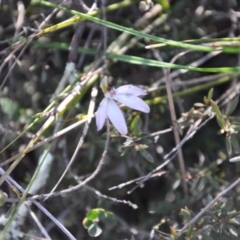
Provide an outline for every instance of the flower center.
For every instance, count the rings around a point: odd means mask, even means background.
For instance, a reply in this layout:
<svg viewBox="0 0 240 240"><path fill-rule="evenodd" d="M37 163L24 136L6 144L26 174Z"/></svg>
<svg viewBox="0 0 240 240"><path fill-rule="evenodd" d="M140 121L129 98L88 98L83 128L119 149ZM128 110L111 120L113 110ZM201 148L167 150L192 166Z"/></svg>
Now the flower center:
<svg viewBox="0 0 240 240"><path fill-rule="evenodd" d="M114 88L109 88L109 92L112 98L116 93L116 92Z"/></svg>
<svg viewBox="0 0 240 240"><path fill-rule="evenodd" d="M109 98L113 98L114 95L116 95L116 92L114 88L112 88L108 87L107 90L106 94L105 92L105 97Z"/></svg>

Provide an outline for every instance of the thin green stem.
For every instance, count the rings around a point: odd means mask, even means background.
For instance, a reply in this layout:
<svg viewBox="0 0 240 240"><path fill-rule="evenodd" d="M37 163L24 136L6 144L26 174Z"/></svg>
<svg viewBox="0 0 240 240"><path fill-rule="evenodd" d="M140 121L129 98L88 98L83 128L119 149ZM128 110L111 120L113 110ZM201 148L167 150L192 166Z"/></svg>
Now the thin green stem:
<svg viewBox="0 0 240 240"><path fill-rule="evenodd" d="M122 54L120 55L113 53L108 53L101 51L93 50L95 49L83 48L79 47L78 50L79 52L94 55L97 53L101 56L106 56L111 59L129 63L132 64L149 66L154 67L160 67L176 69L183 69L191 71L218 73L240 72L240 67L226 67L206 68L194 67L181 65L158 61L156 60L148 59L135 56L127 55ZM43 43L35 41L31 43L45 48L55 48L68 51L67 50L69 49L69 45L64 43Z"/></svg>
<svg viewBox="0 0 240 240"><path fill-rule="evenodd" d="M226 83L230 81L236 77L236 75L232 76L227 76L220 78L215 81L211 81L211 82L203 84L180 91L173 93L173 96L174 98L177 97L185 96L191 94L204 90L209 89L218 85ZM159 104L167 100L167 96L163 96L161 97L157 97L151 100L146 100L146 103L150 105L154 105Z"/></svg>

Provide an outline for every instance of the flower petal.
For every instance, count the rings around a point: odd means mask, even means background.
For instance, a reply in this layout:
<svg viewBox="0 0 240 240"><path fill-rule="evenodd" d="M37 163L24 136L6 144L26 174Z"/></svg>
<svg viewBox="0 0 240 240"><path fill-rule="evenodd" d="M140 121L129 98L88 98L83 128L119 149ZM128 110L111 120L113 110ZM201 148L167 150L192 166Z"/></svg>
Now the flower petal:
<svg viewBox="0 0 240 240"><path fill-rule="evenodd" d="M99 105L99 106L96 113L96 122L98 132L100 130L101 130L106 120L107 115L107 111L108 99L104 98Z"/></svg>
<svg viewBox="0 0 240 240"><path fill-rule="evenodd" d="M117 94L112 98L115 100L125 105L130 108L143 112L148 113L150 112L150 109L148 105L140 98L136 96L127 94Z"/></svg>
<svg viewBox="0 0 240 240"><path fill-rule="evenodd" d="M114 100L110 99L108 99L108 103L107 114L110 120L114 126L122 135L126 135L128 131L124 117L122 112Z"/></svg>
<svg viewBox="0 0 240 240"><path fill-rule="evenodd" d="M140 95L146 95L147 93L146 91L140 88L133 85L124 85L120 87L115 90L117 94L125 94Z"/></svg>

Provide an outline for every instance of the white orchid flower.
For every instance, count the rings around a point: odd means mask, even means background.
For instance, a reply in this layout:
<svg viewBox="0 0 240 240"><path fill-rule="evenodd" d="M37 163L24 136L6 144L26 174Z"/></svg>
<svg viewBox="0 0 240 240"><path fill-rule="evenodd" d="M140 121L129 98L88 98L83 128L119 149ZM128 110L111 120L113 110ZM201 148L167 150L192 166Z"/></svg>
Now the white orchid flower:
<svg viewBox="0 0 240 240"><path fill-rule="evenodd" d="M111 122L114 126L122 135L127 135L128 131L125 119L123 114L119 107L115 101L125 105L130 108L146 113L150 113L150 107L140 98L136 95L147 95L146 91L138 87L131 85L124 85L118 88L112 88L108 87L106 78L104 78L101 83L101 87L105 95L104 99L101 102L98 108L96 115L96 123L98 131L102 129L107 117L109 118Z"/></svg>

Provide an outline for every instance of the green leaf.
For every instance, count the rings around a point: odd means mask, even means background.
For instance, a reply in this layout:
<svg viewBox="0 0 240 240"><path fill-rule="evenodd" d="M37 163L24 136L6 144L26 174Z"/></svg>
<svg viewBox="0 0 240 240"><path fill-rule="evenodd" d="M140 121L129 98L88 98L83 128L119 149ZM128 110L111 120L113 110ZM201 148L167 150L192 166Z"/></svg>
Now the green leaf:
<svg viewBox="0 0 240 240"><path fill-rule="evenodd" d="M105 212L101 212L99 215L99 219L101 220L105 220L109 218L113 219L111 218L113 218L113 213L109 211L103 211Z"/></svg>
<svg viewBox="0 0 240 240"><path fill-rule="evenodd" d="M230 157L229 162L239 162L240 160L240 156L238 156L236 157L231 158Z"/></svg>
<svg viewBox="0 0 240 240"><path fill-rule="evenodd" d="M208 99L209 101L212 100L213 95L214 91L214 89L212 87L208 93Z"/></svg>
<svg viewBox="0 0 240 240"><path fill-rule="evenodd" d="M238 237L238 234L236 228L234 226L230 225L229 227L228 225L228 229L231 234L237 237Z"/></svg>
<svg viewBox="0 0 240 240"><path fill-rule="evenodd" d="M240 224L240 218L233 218L229 220L229 223L234 224L239 226Z"/></svg>
<svg viewBox="0 0 240 240"><path fill-rule="evenodd" d="M133 120L130 126L131 133L135 136L138 136L141 130L142 122L141 123L141 119L138 114Z"/></svg>
<svg viewBox="0 0 240 240"><path fill-rule="evenodd" d="M109 211L105 212L106 219L107 218L110 219L108 218L113 218L113 216L114 216L112 212Z"/></svg>
<svg viewBox="0 0 240 240"><path fill-rule="evenodd" d="M163 8L164 9L168 10L170 7L170 5L169 0L157 0L157 1Z"/></svg>
<svg viewBox="0 0 240 240"><path fill-rule="evenodd" d="M225 125L225 121L223 116L217 104L212 100L211 99L211 104L213 112L215 113L218 121L219 126L223 129Z"/></svg>
<svg viewBox="0 0 240 240"><path fill-rule="evenodd" d="M231 208L232 210L233 204L233 200L230 196L230 198L228 198L226 202L224 204L222 210L226 212L226 213L230 212Z"/></svg>
<svg viewBox="0 0 240 240"><path fill-rule="evenodd" d="M185 221L189 221L191 218L191 211L190 213L189 209L185 208L183 209L181 209L181 214L183 217Z"/></svg>
<svg viewBox="0 0 240 240"><path fill-rule="evenodd" d="M19 109L19 105L18 103L14 101L9 98L7 98L1 97L0 100L0 105L1 109L5 114L9 116L9 118L16 117L17 115L17 113Z"/></svg>
<svg viewBox="0 0 240 240"><path fill-rule="evenodd" d="M237 132L234 125L230 125L228 131L229 134L232 135L238 133L238 130Z"/></svg>
<svg viewBox="0 0 240 240"><path fill-rule="evenodd" d="M91 230L92 235L94 231L95 230L99 231L98 227L97 222L102 221L103 221L107 224L109 224L113 222L113 213L109 211L105 211L104 209L100 208L95 208L97 209L92 209L87 215L84 219L82 223L84 227L90 231L89 228L93 228Z"/></svg>
<svg viewBox="0 0 240 240"><path fill-rule="evenodd" d="M232 147L234 151L238 151L240 149L239 142L236 136L237 135L231 135L231 141Z"/></svg>
<svg viewBox="0 0 240 240"><path fill-rule="evenodd" d="M208 180L215 189L218 190L220 189L220 186L218 182L211 176L207 176L207 178Z"/></svg>
<svg viewBox="0 0 240 240"><path fill-rule="evenodd" d="M205 224L204 226L203 233L207 235L209 235L212 231L214 227L214 226L209 224Z"/></svg>
<svg viewBox="0 0 240 240"><path fill-rule="evenodd" d="M240 130L240 125L232 125L233 130L234 128L235 133L238 133Z"/></svg>
<svg viewBox="0 0 240 240"><path fill-rule="evenodd" d="M113 224L115 223L114 218L114 216L112 212L108 211L105 212L99 215L101 221L102 221L106 224L111 225L109 224Z"/></svg>
<svg viewBox="0 0 240 240"><path fill-rule="evenodd" d="M214 112L219 118L220 116L221 118L222 114L217 104L212 100L211 101L211 105Z"/></svg>
<svg viewBox="0 0 240 240"><path fill-rule="evenodd" d="M204 233L199 234L202 236L198 239L208 240L212 240L214 239L210 236Z"/></svg>
<svg viewBox="0 0 240 240"><path fill-rule="evenodd" d="M172 236L173 240L177 240L177 233L175 228L171 227L170 226L171 238Z"/></svg>
<svg viewBox="0 0 240 240"><path fill-rule="evenodd" d="M104 213L105 210L101 208L95 208L97 209L93 209L89 211L86 217L88 220L95 221L99 221L99 215L103 213Z"/></svg>
<svg viewBox="0 0 240 240"><path fill-rule="evenodd" d="M194 107L204 107L206 106L202 103L194 103Z"/></svg>
<svg viewBox="0 0 240 240"><path fill-rule="evenodd" d="M220 128L222 129L224 128L220 126L222 126L222 122L217 116L216 118L217 122ZM224 132L219 132L222 133Z"/></svg>
<svg viewBox="0 0 240 240"><path fill-rule="evenodd" d="M238 93L237 97L235 97L231 104L231 105L228 111L227 110L227 115L231 115L235 110L238 105L239 101L239 95Z"/></svg>
<svg viewBox="0 0 240 240"><path fill-rule="evenodd" d="M8 197L6 193L0 190L0 207L2 207L6 202L8 198Z"/></svg>
<svg viewBox="0 0 240 240"><path fill-rule="evenodd" d="M94 222L86 218L85 217L82 223L84 227L84 228L88 229L93 223Z"/></svg>
<svg viewBox="0 0 240 240"><path fill-rule="evenodd" d="M139 151L147 148L149 147L145 144L135 144L134 147L136 151Z"/></svg>
<svg viewBox="0 0 240 240"><path fill-rule="evenodd" d="M186 238L187 237L190 239L192 235L192 233L194 229L193 225L190 225L187 230L186 234Z"/></svg>
<svg viewBox="0 0 240 240"><path fill-rule="evenodd" d="M226 136L226 146L228 154L230 157L232 154L232 147L231 138L228 136Z"/></svg>
<svg viewBox="0 0 240 240"><path fill-rule="evenodd" d="M205 96L204 95L203 101L205 105L209 105L209 101L207 97Z"/></svg>
<svg viewBox="0 0 240 240"><path fill-rule="evenodd" d="M179 187L181 183L181 179L176 179L176 180L172 185L172 189L175 190Z"/></svg>
<svg viewBox="0 0 240 240"><path fill-rule="evenodd" d="M102 229L97 225L99 224L93 223L88 229L88 234L92 237L97 237L102 233Z"/></svg>
<svg viewBox="0 0 240 240"><path fill-rule="evenodd" d="M140 154L147 160L152 163L154 163L154 160L150 153L146 150L145 149L141 149L140 151L139 149Z"/></svg>
<svg viewBox="0 0 240 240"><path fill-rule="evenodd" d="M148 139L142 139L141 141L141 145L142 144L148 145L152 143L152 140Z"/></svg>

